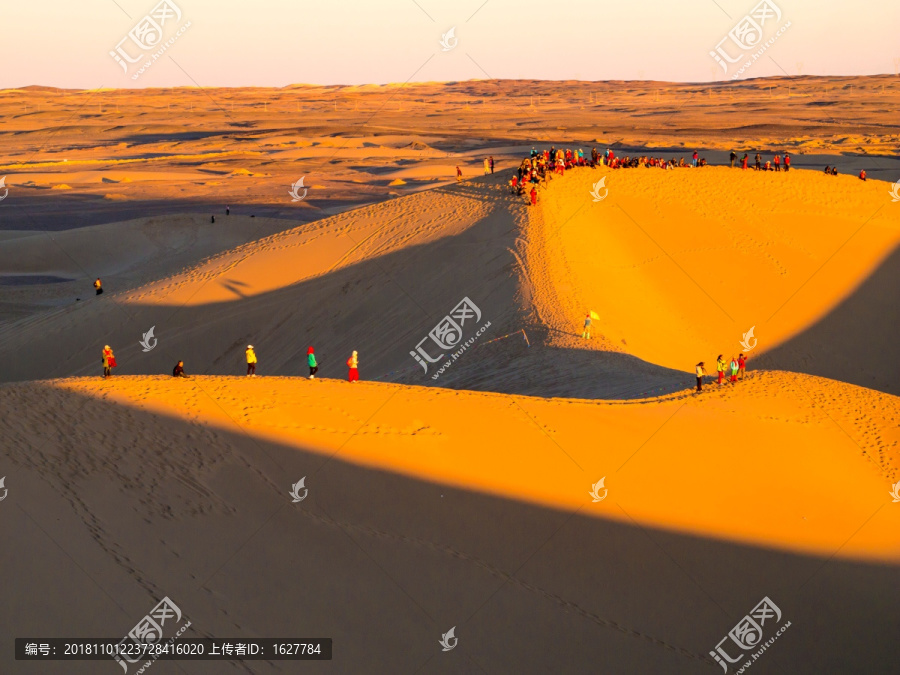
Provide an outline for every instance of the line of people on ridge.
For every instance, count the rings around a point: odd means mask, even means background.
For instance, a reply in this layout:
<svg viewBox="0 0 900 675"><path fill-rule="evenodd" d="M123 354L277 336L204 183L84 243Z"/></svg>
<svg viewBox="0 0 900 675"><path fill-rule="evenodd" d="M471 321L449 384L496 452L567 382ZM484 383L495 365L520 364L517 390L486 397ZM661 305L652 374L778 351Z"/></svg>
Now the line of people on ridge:
<svg viewBox="0 0 900 675"><path fill-rule="evenodd" d="M102 351L103 378L107 379L111 377L113 368L118 366L113 350L109 345L105 345ZM245 357L247 365L247 377L256 377L256 368L258 359L253 345L248 345L245 351ZM348 371L348 382L354 382L359 381L358 360L358 352L354 350L347 361ZM307 352L307 362L309 369L308 379L313 380L318 370L318 364L313 346L309 346ZM180 359L173 369L173 377L189 378L184 369L184 362Z"/></svg>
<svg viewBox="0 0 900 675"><path fill-rule="evenodd" d="M754 164L752 168L756 170L781 172L782 168L786 172L790 170L791 164L791 158L789 154L785 152L783 160L780 154L776 153L772 160L767 160L763 162L761 153L756 152ZM748 169L749 156L748 153L744 153L740 161L740 169ZM737 160L737 155L733 150L730 154L730 165L733 169Z"/></svg>
<svg viewBox="0 0 900 675"><path fill-rule="evenodd" d="M730 363L726 363L722 354L718 355L716 364L717 374L717 382L720 386L725 383L726 373L730 374L729 382L734 385L738 380L744 378L746 365L748 358L741 352L738 357L732 357ZM705 362L701 361L695 367L697 381L696 388L696 392L702 392L703 379L706 375L705 366Z"/></svg>

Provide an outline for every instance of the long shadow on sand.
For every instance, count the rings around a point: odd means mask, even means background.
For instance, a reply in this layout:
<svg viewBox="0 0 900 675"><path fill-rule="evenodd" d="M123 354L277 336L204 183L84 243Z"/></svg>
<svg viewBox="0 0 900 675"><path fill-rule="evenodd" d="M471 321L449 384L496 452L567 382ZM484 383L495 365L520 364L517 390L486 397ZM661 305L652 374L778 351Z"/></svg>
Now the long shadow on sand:
<svg viewBox="0 0 900 675"><path fill-rule="evenodd" d="M317 453L249 436L241 429L217 429L40 385L13 385L0 388L2 404L21 410L28 437L4 429L2 443L9 496L0 510L3 535L4 603L0 626L4 634L122 636L165 594L177 603L194 624L187 636L333 637L335 672L508 673L512 672L719 673L707 654L766 595L783 613L780 624L765 623L763 642L788 622L792 625L752 664L758 673L892 673L898 657L900 574L897 567L788 553L586 516L588 507L620 516L632 508L614 497L572 513L358 466ZM16 673L98 673L95 662L17 664ZM457 649L443 654L437 640L455 625ZM222 663L194 661L190 673L222 673ZM291 485L305 476L306 499L292 504ZM286 672L270 663L255 661L253 673ZM726 638L728 654L742 653ZM9 644L2 660L12 658Z"/></svg>

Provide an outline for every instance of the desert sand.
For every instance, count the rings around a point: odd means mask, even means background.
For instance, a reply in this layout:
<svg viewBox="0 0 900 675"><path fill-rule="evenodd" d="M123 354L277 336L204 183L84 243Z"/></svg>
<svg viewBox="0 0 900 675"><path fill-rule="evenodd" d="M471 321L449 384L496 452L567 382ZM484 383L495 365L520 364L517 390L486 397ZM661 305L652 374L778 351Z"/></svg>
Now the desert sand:
<svg viewBox="0 0 900 675"><path fill-rule="evenodd" d="M848 167L862 144L887 177L897 139L881 125L880 78L789 78L712 88L672 85L664 96L688 96L692 111L671 112L682 130L627 133L616 147L657 147L666 158L697 142L712 159L751 142L799 153L790 173L760 173L721 166L677 170L575 168L541 188L536 208L506 189L513 168L532 145L590 145L627 117L604 112L615 101L641 108L656 106L652 85L603 83L588 91L568 83L519 83L536 91L534 129L514 125L526 95L476 102L493 83L284 90L266 108L294 104L334 126L305 130L287 169L281 158L253 159L193 131L152 169L129 150L87 141L63 159L84 163L70 174L45 152L4 158L3 171L32 173L34 184L67 184L48 201L0 202L0 214L15 213L0 237L0 383L0 474L9 493L0 503L6 636L121 637L164 595L174 599L193 623L187 636L313 636L335 638L332 663L159 661L158 673L414 672L720 672L708 652L766 595L793 624L752 667L758 673L890 672L896 663L900 572L900 506L889 493L900 480L900 366L891 341L898 322L900 212L888 180L822 175L812 151ZM491 326L436 380L409 353L466 296ZM835 139L800 117L779 127L786 110L808 111L817 85L868 111L858 139ZM756 328L746 378L693 392L695 363L738 354L749 328ZM716 97L759 97L761 127L738 134L713 113ZM34 664L5 660L2 672L120 673L116 664L89 662ZM128 128L144 121L128 106L164 107L130 92L97 92ZM399 110L363 136L342 135L377 103ZM149 214L94 208L102 190L127 195ZM345 142L331 183L309 170L313 149L323 159ZM3 101L61 100L86 92L3 91ZM221 163L222 195L200 183L207 158ZM484 126L484 140L449 125L466 110ZM100 349L112 345L119 364L111 379L100 378ZM611 125L603 134L559 129L562 119ZM310 197L292 205L287 188L304 174ZM362 382L348 384L346 358L358 349ZM436 87L460 94L429 117ZM243 377L247 344L260 356L256 378ZM148 127L147 142L172 144L175 131ZM305 379L307 346L319 356L318 380ZM438 641L454 625L459 647L444 653ZM493 152L500 166L495 175L482 175L480 160ZM581 339L583 315L597 311L591 340ZM56 111L3 123L41 126ZM240 107L262 91L224 91ZM295 504L289 491L302 477L309 496ZM764 105L763 92L789 86L791 92ZM190 380L170 377L175 361L184 360ZM606 197L596 202L590 192L605 177ZM101 275L107 292L95 297L89 284ZM8 181L11 198L21 199L22 183ZM139 344L152 325L157 344ZM84 226L63 223L68 211Z"/></svg>

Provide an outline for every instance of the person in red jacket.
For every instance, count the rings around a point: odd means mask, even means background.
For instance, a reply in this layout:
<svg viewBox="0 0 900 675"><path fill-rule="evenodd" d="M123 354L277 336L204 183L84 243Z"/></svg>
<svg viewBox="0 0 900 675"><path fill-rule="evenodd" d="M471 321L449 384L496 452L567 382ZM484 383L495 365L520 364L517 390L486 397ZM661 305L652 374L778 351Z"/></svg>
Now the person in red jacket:
<svg viewBox="0 0 900 675"><path fill-rule="evenodd" d="M739 368L738 375L739 379L743 379L745 374L745 369L747 358L744 354L740 353L738 360L738 364Z"/></svg>
<svg viewBox="0 0 900 675"><path fill-rule="evenodd" d="M359 380L358 367L358 355L357 351L353 351L351 357L347 360L348 372L348 381L352 383Z"/></svg>
<svg viewBox="0 0 900 675"><path fill-rule="evenodd" d="M102 355L103 375L105 379L111 377L112 371L111 369L117 366L116 360L113 351L109 345L105 345L102 351Z"/></svg>
<svg viewBox="0 0 900 675"><path fill-rule="evenodd" d="M790 155L786 153L785 155L784 162L784 170L785 172L789 171L790 167Z"/></svg>
<svg viewBox="0 0 900 675"><path fill-rule="evenodd" d="M537 201L537 192L535 187L532 187L531 191L530 192L530 198L531 204L532 206L536 205Z"/></svg>

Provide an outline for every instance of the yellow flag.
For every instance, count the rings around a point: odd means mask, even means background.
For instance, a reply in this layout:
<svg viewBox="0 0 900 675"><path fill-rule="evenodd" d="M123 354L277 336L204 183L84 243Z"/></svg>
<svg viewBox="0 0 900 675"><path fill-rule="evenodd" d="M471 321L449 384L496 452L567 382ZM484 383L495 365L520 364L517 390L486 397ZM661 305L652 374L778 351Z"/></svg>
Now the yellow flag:
<svg viewBox="0 0 900 675"><path fill-rule="evenodd" d="M599 316L595 311L591 310L590 311L590 318L593 320L599 320L600 317Z"/></svg>

